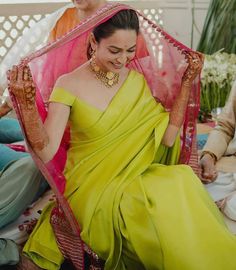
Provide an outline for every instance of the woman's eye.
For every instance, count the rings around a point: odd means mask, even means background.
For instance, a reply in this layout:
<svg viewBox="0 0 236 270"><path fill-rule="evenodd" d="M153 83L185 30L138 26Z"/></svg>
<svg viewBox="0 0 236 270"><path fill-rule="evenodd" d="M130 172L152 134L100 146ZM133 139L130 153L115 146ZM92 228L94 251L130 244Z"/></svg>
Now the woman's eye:
<svg viewBox="0 0 236 270"><path fill-rule="evenodd" d="M120 52L118 51L114 51L110 50L110 51L112 54L116 54Z"/></svg>

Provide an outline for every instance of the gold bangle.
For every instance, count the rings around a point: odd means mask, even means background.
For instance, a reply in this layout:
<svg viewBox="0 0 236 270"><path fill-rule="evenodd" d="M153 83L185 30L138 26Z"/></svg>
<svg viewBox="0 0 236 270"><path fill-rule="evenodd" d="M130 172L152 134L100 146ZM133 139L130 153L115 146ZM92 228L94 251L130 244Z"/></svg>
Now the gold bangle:
<svg viewBox="0 0 236 270"><path fill-rule="evenodd" d="M217 160L217 157L216 156L213 152L209 151L202 151L201 155L200 156L200 161L203 157L203 156L207 154L211 156L214 161L215 164Z"/></svg>

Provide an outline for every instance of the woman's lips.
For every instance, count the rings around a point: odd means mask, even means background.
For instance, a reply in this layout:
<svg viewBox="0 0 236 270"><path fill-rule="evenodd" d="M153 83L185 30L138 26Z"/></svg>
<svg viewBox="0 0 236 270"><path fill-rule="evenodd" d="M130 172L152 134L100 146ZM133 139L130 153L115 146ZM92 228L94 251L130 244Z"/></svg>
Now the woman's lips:
<svg viewBox="0 0 236 270"><path fill-rule="evenodd" d="M120 69L125 65L121 64L112 63L115 68L118 69Z"/></svg>

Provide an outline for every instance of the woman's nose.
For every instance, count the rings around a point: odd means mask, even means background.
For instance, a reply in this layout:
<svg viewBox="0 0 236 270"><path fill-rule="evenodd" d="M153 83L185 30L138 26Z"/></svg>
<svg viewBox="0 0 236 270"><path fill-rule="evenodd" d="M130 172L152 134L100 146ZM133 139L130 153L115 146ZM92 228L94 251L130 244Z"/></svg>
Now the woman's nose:
<svg viewBox="0 0 236 270"><path fill-rule="evenodd" d="M126 55L127 54L124 54L120 56L117 58L117 61L121 64L125 64L127 62L128 58Z"/></svg>

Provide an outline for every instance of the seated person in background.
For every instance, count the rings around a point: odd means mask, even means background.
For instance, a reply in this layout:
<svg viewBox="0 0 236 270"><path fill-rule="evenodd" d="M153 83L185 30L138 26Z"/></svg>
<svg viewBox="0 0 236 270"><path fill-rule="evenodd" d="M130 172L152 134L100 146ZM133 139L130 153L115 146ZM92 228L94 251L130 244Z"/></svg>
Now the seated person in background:
<svg viewBox="0 0 236 270"><path fill-rule="evenodd" d="M72 0L73 3L75 7L68 8L58 20L55 26L51 32L49 37L49 41L54 41L68 32L72 29L83 20L87 17L91 15L99 8L103 5L105 5L107 1L103 0Z"/></svg>
<svg viewBox="0 0 236 270"><path fill-rule="evenodd" d="M0 187L0 228L5 226L19 217L26 208L30 204L42 194L48 186L41 173L37 168L34 163L31 157L28 153L24 152L19 152L15 151L8 147L3 144L0 144Z"/></svg>
<svg viewBox="0 0 236 270"><path fill-rule="evenodd" d="M17 142L25 140L21 131L21 128L17 119L13 118L3 117L5 118L0 118L0 143L7 144Z"/></svg>
<svg viewBox="0 0 236 270"><path fill-rule="evenodd" d="M0 229L17 219L33 201L39 198L48 187L48 185L43 176L34 163L31 157L28 153L20 152L15 151L3 144L0 144L0 215ZM0 239L0 265L17 263L19 259L18 249L16 244L12 241L7 239Z"/></svg>
<svg viewBox="0 0 236 270"><path fill-rule="evenodd" d="M206 183L206 188L209 192L215 201L221 201L221 207L223 212L231 219L236 220L236 165L236 114L236 82L235 80L229 98L222 112L217 119L217 125L211 132L202 152L200 160L200 165L202 169L201 177L203 182Z"/></svg>

